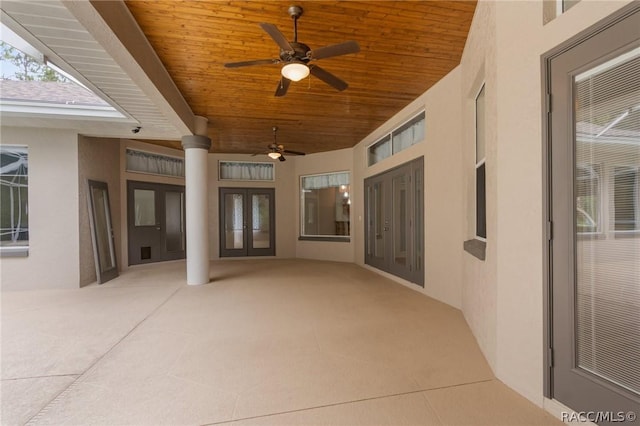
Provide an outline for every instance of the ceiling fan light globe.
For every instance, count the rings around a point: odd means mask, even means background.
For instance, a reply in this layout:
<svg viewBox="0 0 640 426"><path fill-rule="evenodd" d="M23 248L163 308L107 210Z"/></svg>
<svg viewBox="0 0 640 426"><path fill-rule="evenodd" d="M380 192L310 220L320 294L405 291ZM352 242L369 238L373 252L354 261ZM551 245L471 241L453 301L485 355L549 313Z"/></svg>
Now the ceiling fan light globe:
<svg viewBox="0 0 640 426"><path fill-rule="evenodd" d="M296 82L301 80L305 78L309 75L310 71L307 65L300 63L289 63L282 67L281 73L284 77L288 79Z"/></svg>
<svg viewBox="0 0 640 426"><path fill-rule="evenodd" d="M281 153L277 152L270 152L267 154L270 158L274 159L278 159L281 155Z"/></svg>

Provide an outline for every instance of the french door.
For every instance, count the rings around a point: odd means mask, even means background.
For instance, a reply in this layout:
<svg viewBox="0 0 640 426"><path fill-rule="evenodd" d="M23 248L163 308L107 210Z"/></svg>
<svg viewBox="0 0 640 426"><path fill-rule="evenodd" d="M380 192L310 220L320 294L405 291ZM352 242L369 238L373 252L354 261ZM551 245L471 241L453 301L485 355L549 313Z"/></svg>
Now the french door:
<svg viewBox="0 0 640 426"><path fill-rule="evenodd" d="M127 181L128 213L128 251L129 265L181 259L185 258L185 190L184 186L160 184L147 182Z"/></svg>
<svg viewBox="0 0 640 426"><path fill-rule="evenodd" d="M593 31L589 36L546 58L550 98L549 129L550 210L549 215L551 232L549 244L551 337L550 386L552 397L575 410L588 413L588 419L600 425L632 420L626 417L640 414L640 11L637 4Z"/></svg>
<svg viewBox="0 0 640 426"><path fill-rule="evenodd" d="M271 188L220 188L219 193L220 217L220 257L251 256L275 256L275 190Z"/></svg>
<svg viewBox="0 0 640 426"><path fill-rule="evenodd" d="M365 263L424 287L423 224L423 178L424 160L421 158L365 180L365 221L366 225L365 240Z"/></svg>

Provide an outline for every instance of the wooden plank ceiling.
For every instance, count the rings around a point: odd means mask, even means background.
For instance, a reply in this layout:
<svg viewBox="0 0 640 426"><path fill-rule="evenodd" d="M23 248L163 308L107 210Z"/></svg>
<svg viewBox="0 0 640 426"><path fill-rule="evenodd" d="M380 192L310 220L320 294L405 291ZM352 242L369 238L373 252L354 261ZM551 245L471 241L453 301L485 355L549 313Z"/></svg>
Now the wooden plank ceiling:
<svg viewBox="0 0 640 426"><path fill-rule="evenodd" d="M287 149L312 153L352 147L456 67L459 63L476 5L475 1L260 1L221 1L131 0L127 5L195 114L208 117L213 152L236 153L253 153L264 151L273 140L272 127L278 125L277 141ZM278 58L279 48L258 23L273 23L289 40L293 40L293 20L286 11L293 4L301 6L305 11L298 21L298 40L313 49L350 40L358 41L361 49L359 53L319 60L315 63L348 82L349 87L341 93L315 77L292 83L285 97L275 97L274 93L280 81L280 63L231 69L223 67L224 63L261 59Z"/></svg>

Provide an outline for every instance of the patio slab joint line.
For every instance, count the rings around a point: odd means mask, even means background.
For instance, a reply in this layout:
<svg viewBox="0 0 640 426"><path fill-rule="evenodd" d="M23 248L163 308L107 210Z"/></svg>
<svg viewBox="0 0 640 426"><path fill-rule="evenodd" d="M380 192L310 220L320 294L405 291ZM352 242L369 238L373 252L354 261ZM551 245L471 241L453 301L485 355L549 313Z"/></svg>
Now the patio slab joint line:
<svg viewBox="0 0 640 426"><path fill-rule="evenodd" d="M346 401L298 409L260 415L209 423L205 423L200 426L212 426L221 425L238 422L281 415L306 411L337 406L381 399L399 396L402 396L442 389L452 388L494 381L494 378L490 379L481 380L438 387L421 389L413 391L403 392L379 396Z"/></svg>
<svg viewBox="0 0 640 426"><path fill-rule="evenodd" d="M170 299L174 297L176 293L182 289L182 285L174 291L163 301L151 311L105 352L92 363L79 375L75 374L69 376L78 375L72 383L59 393L40 410L25 423L25 426L36 425L39 420L44 415L70 392L75 387L82 376L89 371L137 329L143 323L159 309L167 303Z"/></svg>

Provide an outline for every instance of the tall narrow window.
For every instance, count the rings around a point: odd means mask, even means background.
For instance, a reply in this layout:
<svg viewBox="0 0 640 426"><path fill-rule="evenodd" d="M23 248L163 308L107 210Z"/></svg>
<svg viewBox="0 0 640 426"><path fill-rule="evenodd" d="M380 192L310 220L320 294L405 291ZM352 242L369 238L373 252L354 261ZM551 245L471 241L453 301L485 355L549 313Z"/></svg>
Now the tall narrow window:
<svg viewBox="0 0 640 426"><path fill-rule="evenodd" d="M28 215L28 156L27 147L3 145L0 148L0 245L2 256L26 256L28 252L29 240Z"/></svg>
<svg viewBox="0 0 640 426"><path fill-rule="evenodd" d="M485 102L485 86L483 85L476 98L475 104L476 106L476 163L475 167L476 183L476 236L483 239L486 238L486 168L485 162L486 158L485 148L486 144Z"/></svg>

